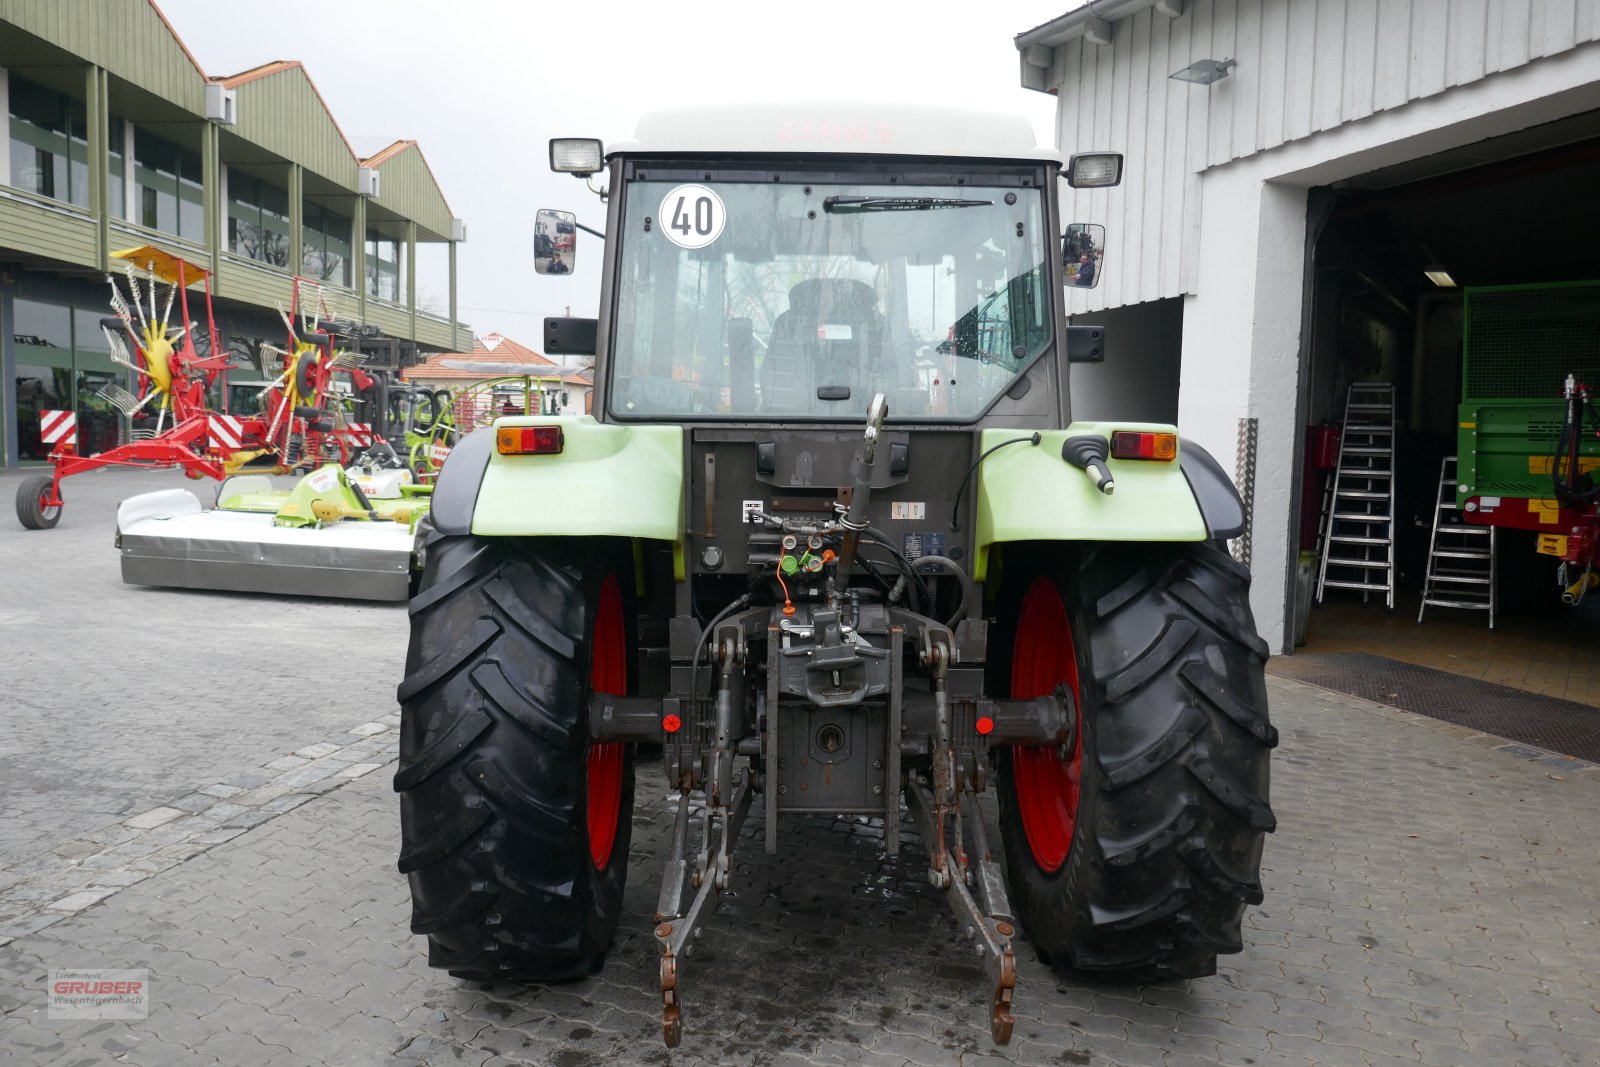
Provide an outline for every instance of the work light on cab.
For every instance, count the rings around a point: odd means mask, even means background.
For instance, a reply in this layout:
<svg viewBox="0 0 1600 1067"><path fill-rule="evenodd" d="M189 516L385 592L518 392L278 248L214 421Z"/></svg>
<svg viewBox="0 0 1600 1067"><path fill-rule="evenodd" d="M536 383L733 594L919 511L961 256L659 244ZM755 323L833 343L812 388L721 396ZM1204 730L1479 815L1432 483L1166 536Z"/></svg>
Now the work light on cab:
<svg viewBox="0 0 1600 1067"><path fill-rule="evenodd" d="M1177 456L1177 436L1171 433L1128 431L1118 431L1112 434L1112 457L1116 459L1170 461Z"/></svg>
<svg viewBox="0 0 1600 1067"><path fill-rule="evenodd" d="M564 447L563 432L560 426L538 426L534 427L503 427L496 430L497 450L501 455L560 454Z"/></svg>
<svg viewBox="0 0 1600 1067"><path fill-rule="evenodd" d="M601 140L590 138L552 138L550 142L550 164L553 171L585 176L599 172L603 166L603 149Z"/></svg>

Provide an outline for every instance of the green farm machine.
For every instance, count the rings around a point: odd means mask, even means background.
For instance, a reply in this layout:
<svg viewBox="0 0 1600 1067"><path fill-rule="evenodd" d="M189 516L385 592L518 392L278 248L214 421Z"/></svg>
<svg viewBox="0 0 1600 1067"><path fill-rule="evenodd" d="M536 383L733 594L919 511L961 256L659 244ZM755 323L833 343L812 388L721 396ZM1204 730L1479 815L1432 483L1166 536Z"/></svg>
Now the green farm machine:
<svg viewBox="0 0 1600 1067"><path fill-rule="evenodd" d="M620 920L635 797L634 746L659 745L676 812L654 918L664 1040L680 1041L689 958L722 894L737 885L736 846L777 853L803 882L809 858L792 816L879 817L888 855L913 849L987 966L986 1022L996 1043L1010 1039L1018 941L1060 970L1127 981L1212 975L1218 954L1240 951L1242 912L1259 900L1262 845L1275 824L1268 797L1271 726L1246 571L1225 550L1246 522L1241 500L1217 462L1170 426L1072 418L1067 364L1104 357L1103 331L1066 325L1060 181L1087 188L1120 181L1121 156L1080 153L1065 166L1016 118L909 107L865 113L823 104L799 109L736 107L646 117L633 142L552 141L552 168L584 178L608 206L603 250L578 248L572 214L544 212L535 269L565 275L593 255L602 269L599 317L547 319L545 351L595 356L593 415L508 414L454 443L420 534L402 706L400 859L432 965L469 980L546 982L585 977L601 968Z"/></svg>
<svg viewBox="0 0 1600 1067"><path fill-rule="evenodd" d="M1470 524L1529 530L1537 534L1536 551L1557 560L1556 575L1567 603L1575 604L1600 582L1595 570L1600 555L1600 417L1593 400L1600 383L1600 281L1555 284L1468 288L1465 292L1463 399L1459 412L1457 505Z"/></svg>

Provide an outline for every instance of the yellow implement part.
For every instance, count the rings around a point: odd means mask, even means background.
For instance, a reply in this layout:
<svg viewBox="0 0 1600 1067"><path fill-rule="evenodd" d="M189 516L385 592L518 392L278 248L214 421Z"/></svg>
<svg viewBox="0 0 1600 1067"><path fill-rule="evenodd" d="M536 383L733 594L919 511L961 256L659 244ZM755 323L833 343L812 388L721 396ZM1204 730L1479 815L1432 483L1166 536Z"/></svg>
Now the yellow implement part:
<svg viewBox="0 0 1600 1067"><path fill-rule="evenodd" d="M1552 461L1549 456L1529 456L1528 461L1528 470L1530 474L1550 474ZM1590 473L1600 468L1600 456L1579 456L1579 473ZM1566 468L1566 461L1563 461L1563 467Z"/></svg>
<svg viewBox="0 0 1600 1067"><path fill-rule="evenodd" d="M1561 557L1565 556L1568 548L1568 539L1566 535L1546 534L1539 534L1536 549L1537 553Z"/></svg>
<svg viewBox="0 0 1600 1067"><path fill-rule="evenodd" d="M142 330L142 345L145 356L145 372L150 379L152 387L158 392L165 393L169 392L171 385L171 359L174 349L172 344L166 339L164 326L152 325Z"/></svg>
<svg viewBox="0 0 1600 1067"><path fill-rule="evenodd" d="M371 516L365 509L347 507L335 501L318 498L312 501L310 506L313 514L319 523L327 524L345 519L370 520Z"/></svg>
<svg viewBox="0 0 1600 1067"><path fill-rule="evenodd" d="M110 253L111 257L129 262L137 267L149 269L157 278L170 284L178 284L181 266L183 283L192 284L207 278L210 272L199 265L151 245L144 245Z"/></svg>
<svg viewBox="0 0 1600 1067"><path fill-rule="evenodd" d="M245 465L262 455L266 454L271 450L263 449L236 452L224 461L224 469L226 474L231 475L235 474Z"/></svg>

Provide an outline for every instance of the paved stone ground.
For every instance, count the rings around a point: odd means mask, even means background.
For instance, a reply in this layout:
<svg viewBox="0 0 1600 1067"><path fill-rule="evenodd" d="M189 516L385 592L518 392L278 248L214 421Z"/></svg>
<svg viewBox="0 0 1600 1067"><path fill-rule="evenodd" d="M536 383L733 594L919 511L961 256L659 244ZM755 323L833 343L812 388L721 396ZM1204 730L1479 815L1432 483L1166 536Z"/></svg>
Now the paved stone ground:
<svg viewBox="0 0 1600 1067"><path fill-rule="evenodd" d="M119 471L78 475L62 483L67 505L54 531L24 531L11 513L20 474L0 474L0 690L5 708L0 743L0 901L18 862L37 856L75 837L115 826L128 817L256 767L393 710L393 681L403 662L404 605L285 599L242 594L177 591L123 585L114 540L116 502L140 492L187 487L209 504L217 485L163 472Z"/></svg>
<svg viewBox="0 0 1600 1067"><path fill-rule="evenodd" d="M796 821L771 859L748 827L736 893L713 919L684 977L686 1035L679 1051L660 1048L649 917L670 814L658 764L642 767L626 911L616 950L599 978L560 987L528 989L460 983L425 968L420 939L409 936L405 881L394 871L398 810L388 782L394 735L389 695L404 638L403 615L364 625L360 607L248 599L266 635L309 613L336 627L351 619L370 692L325 701L277 735L251 734L271 687L259 682L214 705L236 727L192 754L179 716L48 734L53 719L109 702L123 687L166 684L152 660L126 655L113 670L39 671L56 637L19 618L36 610L31 598L3 601L3 692L58 691L53 710L0 715L0 783L8 820L29 820L45 829L0 843L0 863L17 891L84 882L69 898L0 897L30 920L0 935L0 1064L412 1065L529 1063L581 1067L604 1063L781 1065L1118 1064L1133 1067L1282 1064L1588 1067L1600 1061L1600 870L1592 829L1600 817L1600 772L1279 678L1268 682L1283 741L1273 771L1280 830L1269 842L1263 873L1268 901L1246 917L1245 953L1225 959L1217 977L1165 987L1094 986L1059 978L1031 959L1020 960L1015 1041L995 1050L983 1026L981 969L955 947L954 922L923 880L915 839L896 862L881 855L881 828L849 820ZM149 1018L129 1022L49 1020L44 1005L45 971L71 967L148 967L152 986ZM101 767L125 765L140 794L93 829L47 817L73 788L41 775L42 792L11 787L19 757L99 780ZM60 590L96 580L106 604L117 594L108 525L98 539L108 559L57 557ZM194 620L187 594L152 594L151 623L216 634L227 620ZM14 540L0 534L0 575L44 589ZM335 671L347 642L295 645L312 674ZM241 809L202 830L218 804L195 812L180 804L199 795ZM111 854L133 840L160 846L136 859ZM127 839L86 853L112 824ZM142 744L144 764L119 750Z"/></svg>

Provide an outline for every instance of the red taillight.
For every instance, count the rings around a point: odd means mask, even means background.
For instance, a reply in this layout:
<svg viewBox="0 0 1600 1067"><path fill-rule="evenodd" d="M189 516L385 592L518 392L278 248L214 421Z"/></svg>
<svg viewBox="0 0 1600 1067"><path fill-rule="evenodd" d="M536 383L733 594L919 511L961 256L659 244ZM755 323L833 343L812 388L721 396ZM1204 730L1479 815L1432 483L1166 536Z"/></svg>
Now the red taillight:
<svg viewBox="0 0 1600 1067"><path fill-rule="evenodd" d="M980 716L976 721L976 729L979 734L986 736L993 732L995 725L994 720L988 716Z"/></svg>
<svg viewBox="0 0 1600 1067"><path fill-rule="evenodd" d="M497 430L496 436L498 452L503 455L536 454L560 454L563 450L564 444L562 428L558 426L539 426L535 427L503 427Z"/></svg>
<svg viewBox="0 0 1600 1067"><path fill-rule="evenodd" d="M664 732L670 734L678 732L681 728L681 718L676 714L669 713L664 716L662 721L662 725Z"/></svg>
<svg viewBox="0 0 1600 1067"><path fill-rule="evenodd" d="M1177 445L1177 435L1172 433L1119 431L1112 434L1111 455L1115 459L1169 461L1176 457Z"/></svg>

